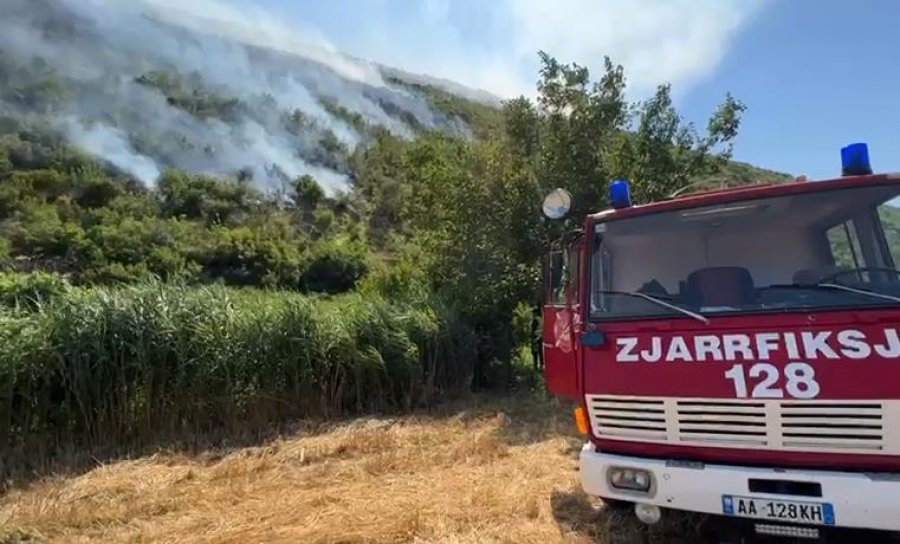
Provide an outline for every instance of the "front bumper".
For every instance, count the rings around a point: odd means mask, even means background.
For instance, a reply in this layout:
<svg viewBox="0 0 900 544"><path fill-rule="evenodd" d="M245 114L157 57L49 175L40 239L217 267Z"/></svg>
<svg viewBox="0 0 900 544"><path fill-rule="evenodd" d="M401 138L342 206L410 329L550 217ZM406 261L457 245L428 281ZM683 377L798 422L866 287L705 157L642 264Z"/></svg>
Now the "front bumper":
<svg viewBox="0 0 900 544"><path fill-rule="evenodd" d="M900 531L900 474L873 474L804 470L789 470L679 462L617 455L598 452L593 444L587 442L580 453L580 470L583 489L589 494L601 497L654 505L664 508L723 515L723 495L793 501L831 503L834 508L834 527ZM608 470L611 466L645 470L652 474L653 484L649 494L638 494L613 488L608 482ZM750 478L757 479L817 483L821 485L821 497L799 496L750 492L749 483Z"/></svg>

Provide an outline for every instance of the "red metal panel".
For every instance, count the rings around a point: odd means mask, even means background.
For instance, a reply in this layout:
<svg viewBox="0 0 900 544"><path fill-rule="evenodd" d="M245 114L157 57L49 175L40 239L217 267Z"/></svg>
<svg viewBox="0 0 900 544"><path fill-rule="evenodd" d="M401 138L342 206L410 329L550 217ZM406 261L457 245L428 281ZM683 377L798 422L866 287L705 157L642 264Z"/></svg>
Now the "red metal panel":
<svg viewBox="0 0 900 544"><path fill-rule="evenodd" d="M817 192L825 190L834 190L864 185L871 186L883 184L900 184L900 177L893 175L877 174L868 176L848 177L812 182L794 182L744 186L725 190L694 194L674 199L666 200L614 210L602 211L604 221L694 207L761 198ZM594 213L593 218L599 217Z"/></svg>
<svg viewBox="0 0 900 544"><path fill-rule="evenodd" d="M546 387L553 394L578 401L583 398L583 392L581 388L579 339L584 327L584 321L581 313L584 294L579 288L586 273L584 239L573 242L565 251L567 261L573 275L572 281L566 285L565 301L558 301L544 306L543 315L543 335L544 371ZM549 293L545 293L545 299L550 300Z"/></svg>
<svg viewBox="0 0 900 544"><path fill-rule="evenodd" d="M822 399L900 399L900 310L872 310L731 317L712 317L709 326L687 318L648 322L591 324L606 334L607 340L603 347L584 347L584 391L589 394L664 396L666 397ZM813 377L795 376L792 386L790 373L813 371ZM762 380L772 380L767 386L758 386ZM761 363L767 368L753 367ZM738 381L743 381L743 392Z"/></svg>
<svg viewBox="0 0 900 544"><path fill-rule="evenodd" d="M564 307L545 306L543 315L544 351L544 371L547 390L553 394L576 400L581 398L581 392L578 386L577 359L574 342L572 311Z"/></svg>

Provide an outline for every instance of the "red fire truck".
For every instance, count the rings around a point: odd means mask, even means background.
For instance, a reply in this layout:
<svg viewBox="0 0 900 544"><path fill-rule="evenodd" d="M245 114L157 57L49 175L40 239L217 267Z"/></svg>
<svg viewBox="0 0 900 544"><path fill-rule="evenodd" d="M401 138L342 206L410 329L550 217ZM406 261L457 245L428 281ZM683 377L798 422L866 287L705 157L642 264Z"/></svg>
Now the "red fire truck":
<svg viewBox="0 0 900 544"><path fill-rule="evenodd" d="M739 518L759 534L816 537L829 526L900 531L900 270L900 174L872 174L865 143L843 148L841 178L756 185L692 194L644 205L633 205L627 180L610 183L610 209L587 215L581 228L566 235L547 259L543 341L546 384L551 393L574 400L577 426L588 437L579 457L583 490L616 505L632 505L643 523L656 523L668 508ZM565 218L572 204L569 193L559 188L544 200L544 212L551 220Z"/></svg>

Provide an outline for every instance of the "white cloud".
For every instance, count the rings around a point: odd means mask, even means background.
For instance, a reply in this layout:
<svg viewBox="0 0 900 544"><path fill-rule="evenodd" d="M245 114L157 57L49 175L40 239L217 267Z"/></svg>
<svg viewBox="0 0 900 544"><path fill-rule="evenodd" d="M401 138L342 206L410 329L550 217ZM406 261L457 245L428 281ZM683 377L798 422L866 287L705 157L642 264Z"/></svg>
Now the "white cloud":
<svg viewBox="0 0 900 544"><path fill-rule="evenodd" d="M346 16L341 28L331 28L329 39L361 56L397 67L449 79L504 96L533 94L537 77L537 50L544 50L563 62L575 62L597 70L605 54L624 66L632 91L644 92L665 81L680 88L689 87L714 70L723 57L736 34L767 0L495 0L486 3L475 0L426 0L408 3L397 0L349 0L330 10ZM301 17L315 18L315 13L295 8Z"/></svg>
<svg viewBox="0 0 900 544"><path fill-rule="evenodd" d="M543 0L505 0L514 22L516 53L520 60L534 54L535 45L562 59L595 66L604 54L624 65L630 81L638 88L652 87L664 81L688 85L713 70L723 57L734 34L758 6L758 2L742 0L557 0L550 2Z"/></svg>

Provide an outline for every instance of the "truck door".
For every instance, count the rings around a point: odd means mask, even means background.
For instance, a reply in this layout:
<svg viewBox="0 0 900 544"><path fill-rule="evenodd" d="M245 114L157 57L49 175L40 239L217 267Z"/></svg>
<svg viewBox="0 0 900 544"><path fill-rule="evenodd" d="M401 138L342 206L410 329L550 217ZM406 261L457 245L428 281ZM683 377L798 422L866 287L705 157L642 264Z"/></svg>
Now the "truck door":
<svg viewBox="0 0 900 544"><path fill-rule="evenodd" d="M579 291L580 251L583 238L550 252L545 263L545 278L543 316L543 340L544 372L547 389L552 394L578 400L581 395L578 378L578 338L582 325L580 318L581 297Z"/></svg>

